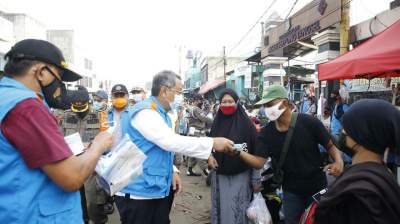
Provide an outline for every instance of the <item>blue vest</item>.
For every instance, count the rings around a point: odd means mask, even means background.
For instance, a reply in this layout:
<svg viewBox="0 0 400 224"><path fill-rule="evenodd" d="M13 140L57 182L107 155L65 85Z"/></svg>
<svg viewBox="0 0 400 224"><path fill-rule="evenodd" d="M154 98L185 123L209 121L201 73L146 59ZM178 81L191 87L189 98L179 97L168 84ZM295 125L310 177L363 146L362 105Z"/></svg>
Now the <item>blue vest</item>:
<svg viewBox="0 0 400 224"><path fill-rule="evenodd" d="M127 106L124 111L121 112L121 120L120 122L122 130L122 134L125 135L127 132L129 125L130 127L129 111L131 110L130 106ZM112 107L108 112L108 118L107 118L110 123L114 121L114 113L116 112L115 108ZM113 126L114 124L110 125Z"/></svg>
<svg viewBox="0 0 400 224"><path fill-rule="evenodd" d="M18 151L4 136L0 130L0 223L26 224L27 223L66 223L68 224L83 223L79 192L67 192L58 186L39 168L33 169L29 169L20 155ZM21 101L31 98L38 98L35 93L16 80L4 76L0 81L0 124L9 112ZM39 141L39 139L32 139L32 141Z"/></svg>
<svg viewBox="0 0 400 224"><path fill-rule="evenodd" d="M128 133L131 139L138 147L141 150L146 154L147 158L143 164L143 174L132 182L121 191L124 193L128 193L132 195L154 198L159 198L168 196L172 182L173 164L173 153L166 151L143 137L140 132L131 125L130 126L131 119L144 109L152 109L158 112L168 126L172 127L171 121L167 113L155 97L151 97L137 104L135 104L130 114Z"/></svg>
<svg viewBox="0 0 400 224"><path fill-rule="evenodd" d="M343 128L341 120L337 118L336 111L337 105L335 105L332 115L331 124L331 134L335 136L339 136L341 131ZM344 113L348 111L349 107L347 104L343 104L342 106L343 110Z"/></svg>

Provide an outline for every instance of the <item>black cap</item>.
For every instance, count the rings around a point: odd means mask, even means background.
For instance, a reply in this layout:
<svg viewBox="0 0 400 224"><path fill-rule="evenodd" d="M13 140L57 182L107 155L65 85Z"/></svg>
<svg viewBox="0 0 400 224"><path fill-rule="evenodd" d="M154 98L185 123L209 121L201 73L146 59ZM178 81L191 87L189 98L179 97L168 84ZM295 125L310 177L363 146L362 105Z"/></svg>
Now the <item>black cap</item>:
<svg viewBox="0 0 400 224"><path fill-rule="evenodd" d="M73 103L79 102L86 103L90 101L88 100L90 100L88 91L85 87L81 86L76 86L77 90L71 90L70 100L72 104Z"/></svg>
<svg viewBox="0 0 400 224"><path fill-rule="evenodd" d="M121 84L118 84L114 86L113 87L111 91L112 94L117 93L124 93L128 94L128 91L125 85Z"/></svg>
<svg viewBox="0 0 400 224"><path fill-rule="evenodd" d="M25 39L15 44L11 49L5 56L8 60L18 59L22 59L35 60L47 63L56 66L62 70L61 79L66 82L70 82L77 81L83 77L69 69L68 70L68 65L60 49L53 44L47 41L35 39Z"/></svg>

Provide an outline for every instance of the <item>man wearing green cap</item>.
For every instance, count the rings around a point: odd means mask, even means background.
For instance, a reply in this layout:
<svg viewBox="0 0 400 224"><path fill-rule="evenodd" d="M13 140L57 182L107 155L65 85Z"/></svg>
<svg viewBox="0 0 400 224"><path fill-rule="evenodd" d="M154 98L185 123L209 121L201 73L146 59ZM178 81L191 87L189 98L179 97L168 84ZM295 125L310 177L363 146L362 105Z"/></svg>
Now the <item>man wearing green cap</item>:
<svg viewBox="0 0 400 224"><path fill-rule="evenodd" d="M283 201L285 220L285 224L291 224L298 223L301 215L312 201L312 195L327 187L327 181L324 171L327 171L329 175L337 176L343 171L343 162L340 151L333 145L330 135L319 120L306 114L293 114L289 107L288 93L284 87L275 85L267 88L262 100L256 104L265 106L266 115L270 121L261 131L257 139L255 156L249 154L245 152L241 152L239 156L251 166L258 169L262 168L268 157L272 158L273 167L276 171L276 165L279 161L286 141L288 142L287 153L283 157L281 169L283 178L280 182L283 188ZM319 143L327 148L330 155L335 162L325 167L321 167L320 151L318 147ZM292 135L288 140L286 138L290 130L290 126L293 126Z"/></svg>

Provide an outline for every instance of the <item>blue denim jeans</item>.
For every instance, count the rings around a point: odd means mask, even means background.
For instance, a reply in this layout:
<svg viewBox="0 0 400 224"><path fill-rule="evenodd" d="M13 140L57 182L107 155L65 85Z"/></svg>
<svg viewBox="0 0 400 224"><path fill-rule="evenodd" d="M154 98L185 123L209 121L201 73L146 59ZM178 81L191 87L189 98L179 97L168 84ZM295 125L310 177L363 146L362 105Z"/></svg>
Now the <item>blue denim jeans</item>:
<svg viewBox="0 0 400 224"><path fill-rule="evenodd" d="M283 194L283 209L285 224L298 224L301 216L305 210L313 201L312 197L308 196L298 195L290 192L284 191Z"/></svg>

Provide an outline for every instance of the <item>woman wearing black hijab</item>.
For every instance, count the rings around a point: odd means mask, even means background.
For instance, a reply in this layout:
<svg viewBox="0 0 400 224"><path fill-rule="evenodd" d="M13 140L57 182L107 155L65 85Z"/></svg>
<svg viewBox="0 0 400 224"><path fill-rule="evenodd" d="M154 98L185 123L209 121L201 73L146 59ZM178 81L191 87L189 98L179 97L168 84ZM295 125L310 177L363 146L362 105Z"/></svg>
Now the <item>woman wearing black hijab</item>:
<svg viewBox="0 0 400 224"><path fill-rule="evenodd" d="M208 162L210 167L216 170L216 174L212 176L212 199L211 224L247 224L246 211L251 200L252 190L252 179L255 184L258 172L254 171L248 166L238 157L220 153L214 153ZM236 144L246 143L249 153L253 153L256 136L256 129L240 103L237 95L232 89L225 89L219 97L220 102L220 106L211 129L210 137L225 137L231 140Z"/></svg>
<svg viewBox="0 0 400 224"><path fill-rule="evenodd" d="M398 153L400 149L400 112L392 105L386 101L373 99L361 100L353 104L350 108L343 116L343 130L339 140L340 148L345 152L352 156L352 165L340 176L337 179L328 190L328 193L322 198L317 207L315 213L314 220L316 224L338 223L345 224L367 224L371 223L388 224L400 223L400 188L394 176L382 162L382 157L386 149L390 149Z"/></svg>

